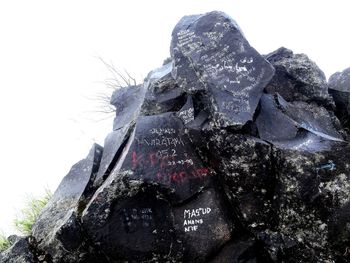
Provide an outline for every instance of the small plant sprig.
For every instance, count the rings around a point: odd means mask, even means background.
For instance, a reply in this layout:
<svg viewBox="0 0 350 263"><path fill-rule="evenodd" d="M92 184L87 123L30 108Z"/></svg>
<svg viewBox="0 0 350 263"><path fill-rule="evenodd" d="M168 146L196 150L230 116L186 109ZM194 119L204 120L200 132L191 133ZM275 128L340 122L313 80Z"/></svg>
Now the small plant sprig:
<svg viewBox="0 0 350 263"><path fill-rule="evenodd" d="M42 210L51 198L52 197L52 193L48 190L46 190L46 192L44 196L40 198L36 198L32 196L28 196L25 206L20 212L20 216L17 217L14 221L15 228L22 234L25 235L31 235L32 229L33 224L35 223Z"/></svg>
<svg viewBox="0 0 350 263"><path fill-rule="evenodd" d="M9 241L5 235L4 233L0 232L0 252L4 251L5 250L11 246L9 245L11 245Z"/></svg>

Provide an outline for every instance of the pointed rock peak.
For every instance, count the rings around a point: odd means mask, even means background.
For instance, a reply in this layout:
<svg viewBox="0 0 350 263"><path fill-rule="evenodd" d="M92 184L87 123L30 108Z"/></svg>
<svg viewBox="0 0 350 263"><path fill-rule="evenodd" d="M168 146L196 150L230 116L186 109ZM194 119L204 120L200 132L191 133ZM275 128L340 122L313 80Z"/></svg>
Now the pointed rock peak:
<svg viewBox="0 0 350 263"><path fill-rule="evenodd" d="M181 19L172 33L171 54L174 61L173 75L179 86L188 93L204 92L208 98L206 102L216 126L221 127L234 126L239 128L252 118L263 90L273 76L274 69L246 40L236 22L224 13L215 11L201 15L187 16Z"/></svg>

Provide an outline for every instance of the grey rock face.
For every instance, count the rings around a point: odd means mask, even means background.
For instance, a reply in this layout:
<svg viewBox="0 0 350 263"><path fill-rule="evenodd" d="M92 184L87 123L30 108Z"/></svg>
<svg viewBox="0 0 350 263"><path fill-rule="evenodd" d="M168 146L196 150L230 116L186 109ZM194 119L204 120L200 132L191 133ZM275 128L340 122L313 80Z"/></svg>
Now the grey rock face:
<svg viewBox="0 0 350 263"><path fill-rule="evenodd" d="M143 102L145 94L145 89L144 85L139 85L137 86L131 86L119 88L113 92L110 103L116 108L116 116L114 120L113 130L117 130L126 126L130 125L130 122L134 121L138 117L140 110L140 108Z"/></svg>
<svg viewBox="0 0 350 263"><path fill-rule="evenodd" d="M257 138L240 135L235 135L222 132L222 134L217 134L211 137L211 142L209 148L213 154L210 158L213 162L213 166L218 165L215 170L220 172L219 176L224 186L224 191L230 199L234 206L237 206L240 213L236 215L242 224L252 232L256 232L260 229L265 229L273 224L272 201L274 192L273 186L276 179L272 172L272 155L271 146L267 143Z"/></svg>
<svg viewBox="0 0 350 263"><path fill-rule="evenodd" d="M251 120L260 98L263 89L270 80L274 71L271 65L250 46L235 21L222 12L211 12L203 15L185 16L177 24L172 34L171 53L175 65L172 72L179 86L185 91L189 93L201 92L206 93L208 107L213 118L219 127L236 126L241 128L247 121Z"/></svg>
<svg viewBox="0 0 350 263"><path fill-rule="evenodd" d="M315 63L308 58L305 54L295 54L290 50L283 47L265 56L268 61L273 65L276 70L275 74L273 78L266 88L267 92L272 94L278 92L286 101L294 101L315 102L321 105L331 107L333 104L332 98L328 93L328 85L324 74Z"/></svg>
<svg viewBox="0 0 350 263"><path fill-rule="evenodd" d="M329 93L332 95L336 105L336 111L338 118L342 121L343 125L349 128L350 126L350 67L342 72L335 73L331 76L328 83L329 87Z"/></svg>
<svg viewBox="0 0 350 263"><path fill-rule="evenodd" d="M0 262L5 263L36 263L35 257L30 247L31 246L29 238L25 237L27 238L21 238L14 243L10 248L5 251L0 253Z"/></svg>
<svg viewBox="0 0 350 263"><path fill-rule="evenodd" d="M85 242L81 228L79 217L80 211L85 205L90 194L92 184L98 169L102 154L103 148L96 143L92 148L87 158L82 160L73 166L68 174L62 181L52 198L46 206L33 227L33 235L37 241L39 249L45 251L53 257L53 262L59 262L63 260L67 262L79 262L84 259L80 256L81 250L84 250Z"/></svg>

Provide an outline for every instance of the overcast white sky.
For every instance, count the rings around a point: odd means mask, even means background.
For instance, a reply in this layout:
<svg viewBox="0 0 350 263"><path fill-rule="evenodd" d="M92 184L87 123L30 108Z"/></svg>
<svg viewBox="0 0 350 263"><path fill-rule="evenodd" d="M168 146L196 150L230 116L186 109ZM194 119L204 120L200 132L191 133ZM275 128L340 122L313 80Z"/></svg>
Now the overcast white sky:
<svg viewBox="0 0 350 263"><path fill-rule="evenodd" d="M253 0L208 1L204 0L148 1L87 1L12 0L0 2L0 118L1 122L0 135L1 142L0 215L0 228L8 234L14 231L11 227L13 217L23 204L26 194L41 195L46 187L54 190L73 164L84 157L94 141L103 144L104 138L112 128L112 117L106 121L95 121L107 117L91 113L97 110L96 101L88 98L94 98L95 94L106 91L103 81L111 76L106 68L96 57L100 57L121 69L126 69L141 81L149 71L161 65L164 59L169 56L170 35L174 26L183 15L201 13L213 10L220 10L229 14L237 21L251 45L261 53L268 53L283 45L298 53L305 53L323 69L327 76L337 71L350 67L350 44L349 31L350 21L348 1L295 0L291 1Z"/></svg>

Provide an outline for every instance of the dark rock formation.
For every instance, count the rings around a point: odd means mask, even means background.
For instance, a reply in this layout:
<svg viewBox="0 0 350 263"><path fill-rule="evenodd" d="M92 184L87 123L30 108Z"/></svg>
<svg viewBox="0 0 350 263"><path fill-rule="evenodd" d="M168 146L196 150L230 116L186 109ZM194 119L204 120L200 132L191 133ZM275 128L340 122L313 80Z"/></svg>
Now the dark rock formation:
<svg viewBox="0 0 350 263"><path fill-rule="evenodd" d="M87 158L76 164L62 182L35 224L32 237L14 239L12 247L0 254L0 262L61 263L173 262L203 262L220 263L253 262L257 263L290 262L341 263L350 262L350 178L349 111L350 77L349 70L333 75L329 82L331 98L323 72L305 55L282 48L264 57L251 47L236 23L222 12L212 12L202 15L188 16L181 19L173 31L170 56L161 68L151 71L142 85L119 88L112 95L111 103L116 109L113 131L106 137L104 148L94 145Z"/></svg>
<svg viewBox="0 0 350 263"><path fill-rule="evenodd" d="M350 130L350 67L342 72L335 73L331 76L328 83L329 87L329 93L332 95L336 105L336 113L338 117L345 127L346 126Z"/></svg>
<svg viewBox="0 0 350 263"><path fill-rule="evenodd" d="M214 120L219 127L235 126L240 127L252 118L263 90L273 75L273 67L249 45L235 21L222 12L212 12L204 15L185 16L177 24L172 34L171 53L175 65L172 72L179 86L187 93L194 93L200 91L206 94L207 104L208 109Z"/></svg>
<svg viewBox="0 0 350 263"><path fill-rule="evenodd" d="M162 67L151 72L150 72L144 85L146 91L145 98L142 105L141 111L143 115L154 115L163 113L171 111L176 111L180 108L178 107L183 104L185 98L184 93L178 85L172 75L171 72L173 67L171 62Z"/></svg>
<svg viewBox="0 0 350 263"><path fill-rule="evenodd" d="M278 93L275 96L266 94L261 98L261 109L256 121L257 130L261 139L268 141L283 148L304 150L311 151L318 151L330 148L331 143L335 141L342 141L344 137L334 128L339 125L337 119L323 107L299 101L291 103L286 102Z"/></svg>
<svg viewBox="0 0 350 263"><path fill-rule="evenodd" d="M38 242L37 246L40 250L45 251L52 256L54 262L84 262L87 260L84 255L89 245L86 241L81 225L79 217L93 191L92 185L96 175L100 162L103 150L101 146L95 144L92 148L87 158L82 160L73 166L68 174L62 181L52 198L46 206L34 225L32 230L33 236Z"/></svg>
<svg viewBox="0 0 350 263"><path fill-rule="evenodd" d="M290 50L285 48L281 48L265 56L268 61L275 67L275 74L272 80L265 88L268 93L279 93L286 101L296 101L315 102L321 105L331 107L333 104L331 97L328 93L328 88L326 78L324 74L313 61L312 61L304 54L295 54Z"/></svg>
<svg viewBox="0 0 350 263"><path fill-rule="evenodd" d="M8 249L4 252L0 253L0 262L5 263L35 263L35 257L31 248L30 239L31 238L26 237L24 238L20 238L14 242L14 244Z"/></svg>
<svg viewBox="0 0 350 263"><path fill-rule="evenodd" d="M183 247L184 256L184 260L190 262L202 262L217 251L220 247L230 240L231 236L231 232L234 232L235 228L231 219L227 215L222 202L222 197L213 189L207 189L193 200L192 200L180 207L174 208L175 228L177 239L180 240Z"/></svg>

